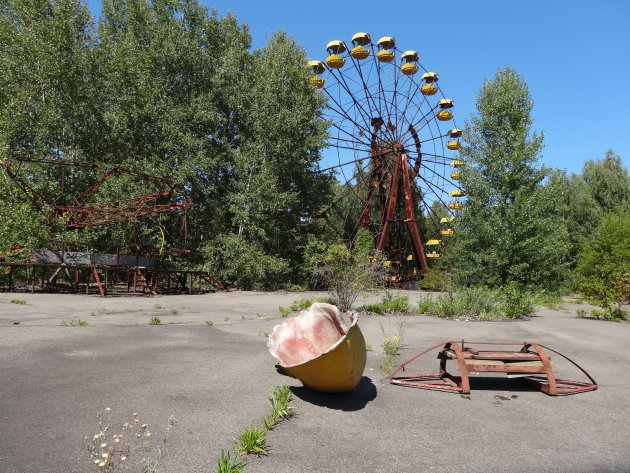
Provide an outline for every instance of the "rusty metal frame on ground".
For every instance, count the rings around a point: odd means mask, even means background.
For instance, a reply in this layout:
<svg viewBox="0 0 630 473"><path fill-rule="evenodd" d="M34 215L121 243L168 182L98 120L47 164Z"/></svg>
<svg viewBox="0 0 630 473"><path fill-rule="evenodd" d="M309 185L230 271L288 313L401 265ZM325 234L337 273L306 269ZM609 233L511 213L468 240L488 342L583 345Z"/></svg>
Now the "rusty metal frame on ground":
<svg viewBox="0 0 630 473"><path fill-rule="evenodd" d="M531 382L538 386L542 392L551 396L566 395L597 390L597 383L587 372L576 363L561 353L537 343L525 342L467 342L463 340L442 342L418 353L400 365L388 378L392 384L406 386L467 394L471 392L469 374L482 372L502 373ZM440 364L438 373L413 374L402 376L395 376L416 359L442 346L438 356ZM545 350L552 352L568 361L582 372L590 382L574 381L557 378L550 359ZM520 346L518 350L479 350L472 347L481 346ZM446 371L446 360L456 361L461 376L454 376Z"/></svg>

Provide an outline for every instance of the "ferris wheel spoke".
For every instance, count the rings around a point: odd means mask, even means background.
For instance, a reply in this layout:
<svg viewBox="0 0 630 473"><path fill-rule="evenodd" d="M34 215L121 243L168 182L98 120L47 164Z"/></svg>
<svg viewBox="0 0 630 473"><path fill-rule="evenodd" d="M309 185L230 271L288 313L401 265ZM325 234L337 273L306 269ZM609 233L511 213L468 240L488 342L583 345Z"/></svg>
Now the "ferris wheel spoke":
<svg viewBox="0 0 630 473"><path fill-rule="evenodd" d="M369 126L367 122L365 122L367 114L365 110L362 106L357 100L347 83L344 75L342 75L340 71L338 74L339 78L336 77L333 68L332 74L336 79L338 84L344 89L350 98L357 108L361 110L361 115L365 123L365 130L369 129ZM338 79L341 78L341 80Z"/></svg>
<svg viewBox="0 0 630 473"><path fill-rule="evenodd" d="M357 128L369 133L369 130L358 123L346 113L344 112L341 104L326 90L325 91L328 97L337 105L338 109L334 107L329 107L341 116L346 118L349 121Z"/></svg>
<svg viewBox="0 0 630 473"><path fill-rule="evenodd" d="M352 138L356 138L356 137L335 123L331 123L331 126L338 130L340 132L344 133L350 137ZM362 144L368 148L370 147L370 144L359 140L358 141L352 140L358 143Z"/></svg>
<svg viewBox="0 0 630 473"><path fill-rule="evenodd" d="M435 191L436 186L421 176L418 176L426 185L432 189L432 193L439 202L446 208L449 206L442 200L442 196L446 193L441 189L437 188L440 192L439 193ZM422 196L421 198L424 202L424 196L421 190L418 186L416 181L414 180L414 185L416 189L420 192Z"/></svg>
<svg viewBox="0 0 630 473"><path fill-rule="evenodd" d="M381 116L381 113L377 106L373 96L365 80L361 66L361 62L353 58L355 57L350 56L361 81L368 106L370 109L370 119L376 118L377 116ZM370 101L374 107L374 108L370 105Z"/></svg>

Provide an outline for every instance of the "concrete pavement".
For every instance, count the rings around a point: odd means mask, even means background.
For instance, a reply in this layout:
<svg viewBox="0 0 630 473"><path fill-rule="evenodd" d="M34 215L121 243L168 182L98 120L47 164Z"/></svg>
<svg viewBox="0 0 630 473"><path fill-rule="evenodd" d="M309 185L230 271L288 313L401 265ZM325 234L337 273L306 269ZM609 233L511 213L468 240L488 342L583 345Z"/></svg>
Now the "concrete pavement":
<svg viewBox="0 0 630 473"><path fill-rule="evenodd" d="M390 471L541 472L630 472L630 377L630 324L576 318L575 311L585 305L565 304L563 310L541 310L531 320L514 322L455 322L424 316L391 317L367 316L359 320L367 342L372 345L364 378L356 391L341 397L310 392L296 381L276 373L273 360L266 350L266 335L280 320L277 307L313 294L233 292L191 296L100 299L92 296L0 294L0 471L8 473L79 472L95 471L85 450L84 438L97 432L96 412L108 407L114 426L127 421L135 410L160 436L171 413L179 420L166 448L163 472L210 472L221 449L228 449L240 430L259 422L268 410L267 398L273 385L288 383L294 388L296 417L268 433L269 457L248 459L247 472L386 472ZM404 320L400 361L426 347L446 339L538 341L573 358L599 382L599 391L555 399L508 380L473 379L470 400L451 394L388 385L378 367L384 334L395 335L398 320ZM574 377L578 374L558 362L559 376ZM60 326L74 319L88 321L88 327ZM148 326L149 318L159 316L163 325ZM11 299L25 300L25 305L10 304ZM436 368L438 362L431 356L429 368ZM411 292L413 302L421 293ZM498 394L511 400L495 399Z"/></svg>

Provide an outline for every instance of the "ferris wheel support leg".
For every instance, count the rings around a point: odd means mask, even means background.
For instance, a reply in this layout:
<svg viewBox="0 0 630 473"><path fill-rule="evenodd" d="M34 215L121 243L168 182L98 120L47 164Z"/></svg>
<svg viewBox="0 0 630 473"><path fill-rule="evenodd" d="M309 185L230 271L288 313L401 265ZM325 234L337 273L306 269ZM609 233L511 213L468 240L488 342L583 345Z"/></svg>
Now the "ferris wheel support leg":
<svg viewBox="0 0 630 473"><path fill-rule="evenodd" d="M389 239L392 223L395 219L396 207L398 196L398 190L400 178L401 164L401 160L397 152L397 157L394 171L392 177L389 195L387 201L379 238L376 249L379 253L383 251Z"/></svg>
<svg viewBox="0 0 630 473"><path fill-rule="evenodd" d="M423 248L421 235L415 216L412 197L409 172L406 154L402 154L400 161L402 161L403 187L404 191L406 216L405 220L411 237L413 249L415 254L416 260L420 265L422 271L425 275L429 272L426 256Z"/></svg>

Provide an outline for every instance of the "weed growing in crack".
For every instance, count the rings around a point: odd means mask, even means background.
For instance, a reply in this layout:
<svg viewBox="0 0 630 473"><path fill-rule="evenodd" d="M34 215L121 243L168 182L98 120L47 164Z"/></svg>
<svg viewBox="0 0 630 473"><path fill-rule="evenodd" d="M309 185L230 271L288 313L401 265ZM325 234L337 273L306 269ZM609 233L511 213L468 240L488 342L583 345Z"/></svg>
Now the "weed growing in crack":
<svg viewBox="0 0 630 473"><path fill-rule="evenodd" d="M266 436L267 430L253 426L244 430L240 433L239 438L234 442L238 445L237 453L241 455L250 454L259 455L267 455L268 453L266 445Z"/></svg>
<svg viewBox="0 0 630 473"><path fill-rule="evenodd" d="M230 452L228 451L221 450L217 466L213 471L213 473L240 473L244 470L245 464L239 461L239 456L236 454L232 457Z"/></svg>
<svg viewBox="0 0 630 473"><path fill-rule="evenodd" d="M111 409L106 407L105 413L97 413L98 425L98 432L91 437L85 437L86 447L93 465L99 472L104 473L118 470L131 471L140 471L144 473L156 473L161 462L165 456L165 447L170 436L172 428L177 422L173 414L169 418L165 434L161 439L157 438L147 424L141 422L138 412L134 412L129 422L125 422L119 427L115 427L108 419Z"/></svg>
<svg viewBox="0 0 630 473"><path fill-rule="evenodd" d="M81 319L74 319L70 321L62 321L60 325L63 326L80 327L89 326L88 322L80 320Z"/></svg>

